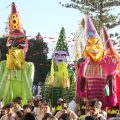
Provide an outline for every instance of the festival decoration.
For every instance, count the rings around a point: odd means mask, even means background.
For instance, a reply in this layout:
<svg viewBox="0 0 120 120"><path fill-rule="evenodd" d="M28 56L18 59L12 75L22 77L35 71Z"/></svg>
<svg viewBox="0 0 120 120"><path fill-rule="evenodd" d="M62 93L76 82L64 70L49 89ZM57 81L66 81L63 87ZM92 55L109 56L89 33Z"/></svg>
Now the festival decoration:
<svg viewBox="0 0 120 120"><path fill-rule="evenodd" d="M107 30L104 26L102 30L103 32L103 36L104 40L103 38L105 44L105 48L106 48L104 55L106 56L110 55L108 56L113 56L114 58L112 60L113 64L114 63L118 62L115 60L118 59L116 60L120 61L120 58L119 54L118 53L114 48L110 37L109 36L107 32ZM119 73L120 69L120 62L119 62L118 65L117 64L116 78L115 88L116 88L117 101L120 108L120 87L119 89L120 83L120 71Z"/></svg>
<svg viewBox="0 0 120 120"><path fill-rule="evenodd" d="M89 100L96 98L103 102L103 107L108 107L116 105L117 101L116 96L116 81L115 77L118 63L118 61L114 56L110 55L104 55L104 49L102 41L99 36L94 26L90 17L91 16L86 16L85 21L85 33L87 41L86 46L84 52L86 59L82 62L79 65L78 77L77 82L77 98L82 99L82 98L86 98ZM109 96L105 96L104 91L104 89L107 83L108 83L109 91Z"/></svg>
<svg viewBox="0 0 120 120"><path fill-rule="evenodd" d="M69 56L68 48L65 34L65 30L63 27L60 32L60 34L54 52L52 56L51 70L49 74L47 75L44 87L43 88L43 98L49 102L51 102L52 106L55 106L57 104L57 100L60 98L62 98L66 100L68 102L72 100L75 94L75 80L74 71L70 68L68 68L68 65L67 56Z"/></svg>
<svg viewBox="0 0 120 120"><path fill-rule="evenodd" d="M32 85L34 74L34 67L33 63L27 62L25 60L25 55L28 49L28 42L26 37L26 33L24 29L22 27L20 22L19 15L14 2L13 2L11 7L12 7L11 13L9 19L9 34L7 42L7 46L9 50L9 52L7 55L7 60L5 61L1 61L0 66L1 69L0 74L0 99L4 99L3 100L4 105L10 102L17 97L21 97L22 99L22 105L26 104L28 100L32 98Z"/></svg>

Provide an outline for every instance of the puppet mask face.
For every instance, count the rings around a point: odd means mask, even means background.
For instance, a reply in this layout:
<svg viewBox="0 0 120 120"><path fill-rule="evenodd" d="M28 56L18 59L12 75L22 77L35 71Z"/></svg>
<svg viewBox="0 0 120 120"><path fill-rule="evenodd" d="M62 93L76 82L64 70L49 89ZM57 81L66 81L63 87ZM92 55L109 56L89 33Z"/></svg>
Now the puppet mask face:
<svg viewBox="0 0 120 120"><path fill-rule="evenodd" d="M24 49L26 45L26 39L23 37L16 38L18 37L14 38L16 37L10 37L7 41L7 47L11 47L9 46L14 47L16 47L20 49Z"/></svg>
<svg viewBox="0 0 120 120"><path fill-rule="evenodd" d="M6 43L7 47L12 48L10 47L14 48L14 47L18 49L23 49L26 54L28 48L27 41L25 37L9 37L7 41L7 45Z"/></svg>
<svg viewBox="0 0 120 120"><path fill-rule="evenodd" d="M85 48L85 51L84 52L87 57L88 57L94 62L100 61L103 55L103 46L100 40L95 38L90 38L89 40L88 38L87 44Z"/></svg>
<svg viewBox="0 0 120 120"><path fill-rule="evenodd" d="M63 62L67 63L67 52L63 51L57 51L53 54L53 58L52 58L55 62L57 65L59 62Z"/></svg>

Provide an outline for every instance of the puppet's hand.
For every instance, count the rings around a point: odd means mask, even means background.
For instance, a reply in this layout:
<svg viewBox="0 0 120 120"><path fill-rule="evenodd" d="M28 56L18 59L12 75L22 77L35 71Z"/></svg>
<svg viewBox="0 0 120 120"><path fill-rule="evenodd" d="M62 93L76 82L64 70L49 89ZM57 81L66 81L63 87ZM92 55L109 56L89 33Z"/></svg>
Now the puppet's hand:
<svg viewBox="0 0 120 120"><path fill-rule="evenodd" d="M20 69L24 67L25 62L25 58L24 51L22 50L15 50L13 53L14 56L16 61L15 62L17 68Z"/></svg>
<svg viewBox="0 0 120 120"><path fill-rule="evenodd" d="M15 60L11 50L9 50L9 54L5 55L7 56L6 65L6 67L9 69L14 69L15 65Z"/></svg>
<svg viewBox="0 0 120 120"><path fill-rule="evenodd" d="M108 57L105 57L99 62L102 67L104 71L107 75L112 75L116 73L117 66L119 62L115 57L111 56L106 56Z"/></svg>

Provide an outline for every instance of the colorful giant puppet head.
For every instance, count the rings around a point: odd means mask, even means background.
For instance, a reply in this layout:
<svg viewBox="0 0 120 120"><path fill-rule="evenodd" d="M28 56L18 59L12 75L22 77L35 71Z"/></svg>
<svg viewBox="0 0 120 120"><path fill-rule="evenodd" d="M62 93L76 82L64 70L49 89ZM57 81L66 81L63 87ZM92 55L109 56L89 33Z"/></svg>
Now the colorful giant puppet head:
<svg viewBox="0 0 120 120"><path fill-rule="evenodd" d="M87 42L84 52L86 56L90 58L91 61L95 62L100 61L103 55L104 49L103 50L103 45L99 36L94 26L90 17L88 16L86 16L85 23L85 34L87 41Z"/></svg>
<svg viewBox="0 0 120 120"><path fill-rule="evenodd" d="M22 28L20 21L19 15L14 2L12 4L11 13L9 17L9 36L7 42L7 47L11 48L9 47L15 47L19 49L24 49L24 50L26 53L28 48L28 44L27 42L25 30Z"/></svg>
<svg viewBox="0 0 120 120"><path fill-rule="evenodd" d="M67 56L69 56L67 43L65 34L65 30L62 26L62 29L61 29L59 37L57 43L55 50L53 54L52 58L56 64L61 63L59 62L63 62L67 63L68 61L67 60Z"/></svg>
<svg viewBox="0 0 120 120"><path fill-rule="evenodd" d="M9 33L7 42L7 46L9 49L9 54L7 56L7 66L9 69L13 69L17 68L19 69L23 67L24 66L25 58L25 53L27 52L28 46L28 42L26 38L26 34L24 30L21 25L18 12L16 8L15 4L13 1L11 8L12 6L11 11L11 13L9 17Z"/></svg>

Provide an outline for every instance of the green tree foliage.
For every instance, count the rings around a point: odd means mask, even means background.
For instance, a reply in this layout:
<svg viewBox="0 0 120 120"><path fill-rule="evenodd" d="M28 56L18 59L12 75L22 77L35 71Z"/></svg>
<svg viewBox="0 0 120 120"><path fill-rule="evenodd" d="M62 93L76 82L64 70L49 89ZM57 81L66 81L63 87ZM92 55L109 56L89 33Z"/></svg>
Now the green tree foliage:
<svg viewBox="0 0 120 120"><path fill-rule="evenodd" d="M8 49L6 45L7 39L7 37L1 37L0 40L0 60L6 60L6 53L8 53Z"/></svg>
<svg viewBox="0 0 120 120"><path fill-rule="evenodd" d="M35 71L34 84L38 84L40 82L44 82L46 76L48 72L49 70L50 72L50 60L47 60L47 56L48 50L47 43L43 42L43 38L38 37L41 39L30 39L29 42L29 47L28 52L26 58L26 60L34 63L35 67Z"/></svg>
<svg viewBox="0 0 120 120"><path fill-rule="evenodd" d="M97 30L99 31L102 25L104 25L108 28L110 29L115 27L119 25L120 25L119 10L118 13L114 13L113 10L114 10L118 7L120 7L120 0L70 0L70 3L63 4L60 2L61 5L67 8L72 8L76 9L85 14L89 14L93 16L94 19L93 20L95 23Z"/></svg>

